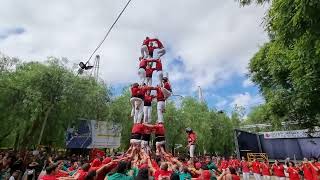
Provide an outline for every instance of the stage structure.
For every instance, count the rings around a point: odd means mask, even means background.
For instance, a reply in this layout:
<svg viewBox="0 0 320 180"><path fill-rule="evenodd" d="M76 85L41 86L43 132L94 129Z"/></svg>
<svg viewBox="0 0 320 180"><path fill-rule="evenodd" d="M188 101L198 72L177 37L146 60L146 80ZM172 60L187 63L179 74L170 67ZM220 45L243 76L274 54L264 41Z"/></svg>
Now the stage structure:
<svg viewBox="0 0 320 180"><path fill-rule="evenodd" d="M320 129L316 129L315 132L311 133L307 130L278 131L268 132L252 133L241 130L236 129L234 133L235 133L235 142L237 150L237 154L238 158L243 157L241 156L247 157L247 153L266 153L269 159L283 159L287 158L301 160L305 157L309 158L314 157L320 158Z"/></svg>

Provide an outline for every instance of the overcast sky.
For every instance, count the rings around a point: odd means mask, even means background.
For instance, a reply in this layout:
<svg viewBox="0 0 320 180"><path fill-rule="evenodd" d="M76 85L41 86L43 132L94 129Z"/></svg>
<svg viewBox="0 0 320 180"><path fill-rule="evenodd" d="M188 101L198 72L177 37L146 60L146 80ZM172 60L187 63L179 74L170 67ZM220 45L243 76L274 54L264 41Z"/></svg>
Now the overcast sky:
<svg viewBox="0 0 320 180"><path fill-rule="evenodd" d="M105 42L98 51L102 60L100 64L101 78L114 87L116 92L120 91L122 87L138 80L137 69L141 43L146 36L157 37L163 42L168 52L163 58L164 70L168 72L175 94L196 96L197 86L201 86L205 99L211 107L229 111L236 104L241 105L249 109L263 101L256 88L246 77L248 63L250 59L263 43L267 41L267 36L263 29L262 22L268 5L242 7L234 0L133 0ZM18 57L25 60L43 61L49 56L66 57L72 62L77 63L81 60L85 60L103 37L107 29L113 22L119 12L125 4L127 0L10 0L2 0L0 8L0 51L6 55Z"/></svg>

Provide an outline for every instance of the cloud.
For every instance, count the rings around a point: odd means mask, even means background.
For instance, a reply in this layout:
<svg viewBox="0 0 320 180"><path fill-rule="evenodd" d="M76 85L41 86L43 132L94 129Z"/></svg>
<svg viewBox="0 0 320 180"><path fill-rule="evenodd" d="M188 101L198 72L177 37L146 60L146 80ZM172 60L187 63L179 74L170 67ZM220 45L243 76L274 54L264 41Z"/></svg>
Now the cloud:
<svg viewBox="0 0 320 180"><path fill-rule="evenodd" d="M254 84L250 79L246 79L242 82L242 86L246 88L247 87L255 86L254 85Z"/></svg>
<svg viewBox="0 0 320 180"><path fill-rule="evenodd" d="M25 32L25 29L20 27L14 27L8 28L4 27L0 27L0 40L3 39L4 39L10 36L15 35L19 35Z"/></svg>
<svg viewBox="0 0 320 180"><path fill-rule="evenodd" d="M168 70L173 81L172 86L178 86L179 82L190 82L189 87L191 91L195 91L198 85L205 89L211 88L230 80L233 76L245 74L249 58L258 50L258 46L267 40L267 36L260 24L268 6L250 6L241 8L237 2L233 1L207 0L198 1L170 0L155 1L139 0L131 3L105 42L97 53L101 56L100 70L101 76L107 83L122 84L138 81L137 73L138 59L140 55L140 47L144 36L158 37L162 40L168 51L163 60L166 70ZM28 1L12 0L6 0L1 3L0 12L0 23L7 27L21 27L28 30L18 36L9 36L4 39L0 40L0 48L5 54L29 60L43 60L48 56L67 57L74 63L86 60L92 51L105 34L106 30L114 20L126 1L112 0L107 1L95 0L91 1L81 0L57 0L53 1L33 0ZM174 59L179 59L183 64L182 68L178 65L174 66ZM180 87L176 89L185 89Z"/></svg>
<svg viewBox="0 0 320 180"><path fill-rule="evenodd" d="M229 107L234 107L236 105L241 106L247 109L251 107L256 106L263 103L264 101L264 99L259 95L251 95L250 93L246 92L245 93L237 94L231 96L232 101L231 102L229 105L231 106Z"/></svg>

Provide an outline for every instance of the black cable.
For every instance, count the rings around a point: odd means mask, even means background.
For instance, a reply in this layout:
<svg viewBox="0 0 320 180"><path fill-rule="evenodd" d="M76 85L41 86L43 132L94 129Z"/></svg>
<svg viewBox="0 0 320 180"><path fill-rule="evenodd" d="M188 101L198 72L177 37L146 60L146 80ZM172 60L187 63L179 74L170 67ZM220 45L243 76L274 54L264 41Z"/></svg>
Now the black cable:
<svg viewBox="0 0 320 180"><path fill-rule="evenodd" d="M86 62L85 65L87 65L91 59L92 57L101 46L104 42L111 31L121 16L131 1L132 0L128 0L128 1L118 16L114 22L111 26L106 34L103 39L95 49L89 58Z"/></svg>

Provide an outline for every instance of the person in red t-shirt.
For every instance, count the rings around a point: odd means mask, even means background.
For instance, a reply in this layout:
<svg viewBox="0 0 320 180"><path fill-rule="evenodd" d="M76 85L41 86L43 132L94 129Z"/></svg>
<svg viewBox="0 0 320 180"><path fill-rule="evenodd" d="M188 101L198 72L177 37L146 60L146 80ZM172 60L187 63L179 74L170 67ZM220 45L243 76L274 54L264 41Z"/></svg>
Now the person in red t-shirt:
<svg viewBox="0 0 320 180"><path fill-rule="evenodd" d="M141 137L141 147L144 151L146 154L150 154L151 149L149 145L150 140L151 138L152 128L147 126L148 125L144 125L143 130Z"/></svg>
<svg viewBox="0 0 320 180"><path fill-rule="evenodd" d="M139 61L139 66L138 75L140 79L140 83L142 83L139 85L143 85L146 81L147 77L147 71L146 69L149 63L154 62L158 61L157 60L147 59L142 58L144 59L139 59L140 63Z"/></svg>
<svg viewBox="0 0 320 180"><path fill-rule="evenodd" d="M153 71L157 70L155 69L157 68L152 68L152 67L151 63L148 63L145 70L146 74L146 83L148 86L152 86L152 79Z"/></svg>
<svg viewBox="0 0 320 180"><path fill-rule="evenodd" d="M153 90L156 90L157 107L157 123L163 123L164 121L163 113L165 112L165 100L166 100L160 86L156 86L158 87L154 87Z"/></svg>
<svg viewBox="0 0 320 180"><path fill-rule="evenodd" d="M290 161L289 163L289 167L286 169L288 170L286 170L289 175L289 180L300 180L299 171L300 171L299 168L296 167L294 163Z"/></svg>
<svg viewBox="0 0 320 180"><path fill-rule="evenodd" d="M74 177L75 179L80 180L85 180L85 178L88 174L89 168L90 168L90 164L86 163L81 166L81 169L78 170Z"/></svg>
<svg viewBox="0 0 320 180"><path fill-rule="evenodd" d="M56 174L58 173L58 165L56 164L54 164L46 168L46 175L43 176L39 179L42 180L57 180Z"/></svg>
<svg viewBox="0 0 320 180"><path fill-rule="evenodd" d="M148 37L147 36L143 42L142 46L141 47L141 58L151 58L149 54L150 54L148 48L149 44L151 41L152 40Z"/></svg>
<svg viewBox="0 0 320 180"><path fill-rule="evenodd" d="M264 180L271 180L270 166L268 161L266 159L264 163L263 161L260 166L262 174Z"/></svg>
<svg viewBox="0 0 320 180"><path fill-rule="evenodd" d="M145 106L143 105L144 93L142 96L142 90L138 83L133 83L135 84L132 84L130 89L131 97L130 101L132 108L131 113L131 117L133 117L134 123L138 123L142 120L138 118L140 115L142 119L143 107Z"/></svg>
<svg viewBox="0 0 320 180"><path fill-rule="evenodd" d="M143 119L143 123L151 123L152 105L151 107L152 103L152 100L156 97L152 95L151 96L151 91L149 90L147 90L146 94L144 96L144 107L143 112L144 116Z"/></svg>
<svg viewBox="0 0 320 180"><path fill-rule="evenodd" d="M160 167L160 169L155 171L154 176L155 180L161 180L162 178L166 178L170 179L170 177L172 173L172 171L169 171L168 168L168 164L165 162L163 162Z"/></svg>
<svg viewBox="0 0 320 180"><path fill-rule="evenodd" d="M255 180L261 180L261 175L260 166L261 166L259 161L255 158L252 163L252 171L255 178Z"/></svg>
<svg viewBox="0 0 320 180"><path fill-rule="evenodd" d="M187 138L189 151L190 159L193 160L194 156L195 147L196 145L196 141L197 137L195 132L192 132L194 131L190 128L186 128Z"/></svg>
<svg viewBox="0 0 320 180"><path fill-rule="evenodd" d="M222 162L221 160L220 168L221 170L225 170L228 166L229 163L228 162L225 158L226 157L222 157Z"/></svg>
<svg viewBox="0 0 320 180"><path fill-rule="evenodd" d="M285 180L284 166L277 160L274 161L276 162L272 165L271 169L273 170L274 175L275 175L277 180Z"/></svg>
<svg viewBox="0 0 320 180"><path fill-rule="evenodd" d="M166 141L165 140L165 128L163 123L158 123L154 126L155 137L156 147L157 149L157 153L158 155L160 151L161 153L161 148L164 148L165 146Z"/></svg>
<svg viewBox="0 0 320 180"><path fill-rule="evenodd" d="M162 56L166 53L166 51L162 43L159 39L155 38L150 41L154 42L156 44L155 49L157 49L156 53L157 51L157 57L155 58L160 58Z"/></svg>
<svg viewBox="0 0 320 180"><path fill-rule="evenodd" d="M246 161L245 157L242 157L242 161L240 162L240 166L242 170L243 175L243 179L245 180L249 180L250 178L250 173L249 162Z"/></svg>
<svg viewBox="0 0 320 180"><path fill-rule="evenodd" d="M319 163L317 158L315 157L313 157L312 160L312 162L309 162L311 168L311 172L312 174L313 180L319 180L320 178L320 163Z"/></svg>
<svg viewBox="0 0 320 180"><path fill-rule="evenodd" d="M161 89L163 93L165 99L167 99L171 96L172 92L171 86L169 82L168 77L163 77L162 81L163 87Z"/></svg>
<svg viewBox="0 0 320 180"><path fill-rule="evenodd" d="M135 125L134 123L131 131L131 135L130 144L134 146L140 146L141 142L141 137L144 130L144 124L139 123L135 123Z"/></svg>
<svg viewBox="0 0 320 180"><path fill-rule="evenodd" d="M304 160L302 166L302 170L304 175L304 179L309 180L313 180L312 169L311 171L311 166L307 158L304 158Z"/></svg>

